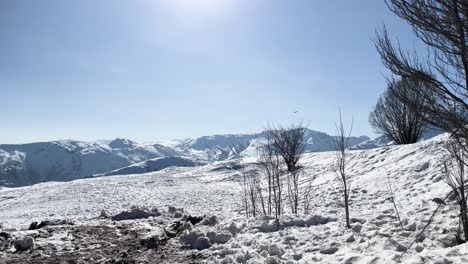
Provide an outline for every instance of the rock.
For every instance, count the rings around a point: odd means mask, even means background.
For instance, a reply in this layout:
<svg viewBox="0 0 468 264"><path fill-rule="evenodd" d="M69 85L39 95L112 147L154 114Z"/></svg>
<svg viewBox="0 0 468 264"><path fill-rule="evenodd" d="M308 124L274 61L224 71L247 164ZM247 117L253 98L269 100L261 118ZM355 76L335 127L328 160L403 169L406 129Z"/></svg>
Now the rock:
<svg viewBox="0 0 468 264"><path fill-rule="evenodd" d="M160 243L160 239L158 237L152 236L154 237L145 238L147 239L142 239L140 242L140 244L148 249L157 249L159 247Z"/></svg>
<svg viewBox="0 0 468 264"><path fill-rule="evenodd" d="M178 211L176 211L173 215L174 218L182 218L184 215L182 212Z"/></svg>
<svg viewBox="0 0 468 264"><path fill-rule="evenodd" d="M359 233L362 229L362 225L358 224L352 226L352 230L357 233Z"/></svg>
<svg viewBox="0 0 468 264"><path fill-rule="evenodd" d="M280 223L275 220L265 220L267 221L262 221L261 224L255 227L257 229L261 232L266 233L273 232L277 232L280 228Z"/></svg>
<svg viewBox="0 0 468 264"><path fill-rule="evenodd" d="M294 260L299 261L301 258L302 260L303 254L301 253L296 253L298 254L294 254L293 257Z"/></svg>
<svg viewBox="0 0 468 264"><path fill-rule="evenodd" d="M204 235L206 234L198 230L193 230L191 231L184 231L180 237L180 239L181 243L193 249L196 249L197 245L197 239L200 237L206 237L208 240L208 244L209 242L209 238Z"/></svg>
<svg viewBox="0 0 468 264"><path fill-rule="evenodd" d="M231 233L230 233L226 231L220 231L222 232L215 233L214 237L212 241L216 243L224 244L228 242L232 237ZM210 239L211 241L211 238Z"/></svg>
<svg viewBox="0 0 468 264"><path fill-rule="evenodd" d="M278 264L280 263L277 257L273 256L268 256L266 259L266 264Z"/></svg>
<svg viewBox="0 0 468 264"><path fill-rule="evenodd" d="M185 221L191 223L193 225L195 225L201 222L205 217L205 216L200 217L188 215L187 218L186 220L185 218Z"/></svg>
<svg viewBox="0 0 468 264"><path fill-rule="evenodd" d="M178 221L176 221L172 223L165 228L164 227L165 234L169 237L176 237L179 233L183 231L182 229L183 225L182 222ZM189 229L188 231L190 231Z"/></svg>
<svg viewBox="0 0 468 264"><path fill-rule="evenodd" d="M328 248L320 249L319 251L320 253L330 255L335 253L339 250L338 249L337 247L330 247Z"/></svg>
<svg viewBox="0 0 468 264"><path fill-rule="evenodd" d="M69 221L65 220L56 219L52 220L42 221L38 226L38 228L42 228L41 227L46 225L49 226L66 225L74 225L74 222Z"/></svg>
<svg viewBox="0 0 468 264"><path fill-rule="evenodd" d="M204 236L201 236L197 238L195 244L195 249L200 250L206 249L210 246L210 242L209 238Z"/></svg>
<svg viewBox="0 0 468 264"><path fill-rule="evenodd" d="M126 264L133 263L127 258L129 257L128 252L124 251L121 251L117 256L117 258L114 258L111 262L111 263L118 264Z"/></svg>
<svg viewBox="0 0 468 264"><path fill-rule="evenodd" d="M415 169L416 172L420 172L425 170L429 168L430 167L430 163L428 161L424 163L423 164L416 168Z"/></svg>
<svg viewBox="0 0 468 264"><path fill-rule="evenodd" d="M403 252L407 250L407 247L399 243L399 242L392 238L387 238L385 242L385 249L394 250L398 251L399 252Z"/></svg>
<svg viewBox="0 0 468 264"><path fill-rule="evenodd" d="M404 225L408 225L409 224L409 220L407 218L403 218L405 219L402 219L402 223L400 224Z"/></svg>
<svg viewBox="0 0 468 264"><path fill-rule="evenodd" d="M173 214L176 212L176 208L173 206L168 206L168 213Z"/></svg>
<svg viewBox="0 0 468 264"><path fill-rule="evenodd" d="M154 237L153 237L146 239L146 245L147 249L157 249L159 245L159 240Z"/></svg>
<svg viewBox="0 0 468 264"><path fill-rule="evenodd" d="M453 235L446 234L448 235L443 235L438 237L437 240L438 242L442 243L443 247L448 248L448 247L452 247L458 245L458 243L456 237Z"/></svg>
<svg viewBox="0 0 468 264"><path fill-rule="evenodd" d="M109 216L107 212L103 209L102 209L100 214L100 218L109 218Z"/></svg>
<svg viewBox="0 0 468 264"><path fill-rule="evenodd" d="M28 230L36 230L37 228L38 223L36 222L32 222L29 227Z"/></svg>
<svg viewBox="0 0 468 264"><path fill-rule="evenodd" d="M181 228L182 230L186 230L191 231L193 229L193 225L189 222L185 222L182 226Z"/></svg>
<svg viewBox="0 0 468 264"><path fill-rule="evenodd" d="M243 226L241 226L235 223L236 222L231 222L231 224L225 228L228 231L233 235L236 236L241 230L242 232Z"/></svg>
<svg viewBox="0 0 468 264"><path fill-rule="evenodd" d="M365 219L351 218L350 217L350 222L353 223L358 223L362 224L366 223L366 220Z"/></svg>
<svg viewBox="0 0 468 264"><path fill-rule="evenodd" d="M417 226L416 223L413 222L413 223L407 226L406 229L409 231L416 231Z"/></svg>
<svg viewBox="0 0 468 264"><path fill-rule="evenodd" d="M418 252L422 252L424 249L424 247L420 245L416 245L415 250Z"/></svg>
<svg viewBox="0 0 468 264"><path fill-rule="evenodd" d="M219 222L216 216L209 216L211 217L206 217L199 223L203 225L213 226L218 224Z"/></svg>
<svg viewBox="0 0 468 264"><path fill-rule="evenodd" d="M271 244L269 247L268 251L270 256L276 256L280 257L285 254L285 250L276 244Z"/></svg>
<svg viewBox="0 0 468 264"><path fill-rule="evenodd" d="M29 227L28 230L36 230L41 228L47 225L48 225L48 221L41 221L38 225L38 222L32 222Z"/></svg>
<svg viewBox="0 0 468 264"><path fill-rule="evenodd" d="M4 232L0 232L0 238L3 238L5 240L9 240L11 237L12 236L8 233Z"/></svg>
<svg viewBox="0 0 468 264"><path fill-rule="evenodd" d="M441 181L444 179L444 176L438 175L440 176L436 176L433 180L434 183Z"/></svg>
<svg viewBox="0 0 468 264"><path fill-rule="evenodd" d="M208 232L207 232L206 236L209 238L211 242L215 242L215 238L217 233L214 231L210 231Z"/></svg>
<svg viewBox="0 0 468 264"><path fill-rule="evenodd" d="M350 236L346 238L346 241L347 243L351 243L355 241L355 238L353 234L350 235Z"/></svg>
<svg viewBox="0 0 468 264"><path fill-rule="evenodd" d="M267 258L268 256L269 255L267 250L262 250L260 253L260 254L263 258Z"/></svg>
<svg viewBox="0 0 468 264"><path fill-rule="evenodd" d="M328 223L335 220L335 219L330 218L321 216L322 215L312 215L312 216L305 220L306 227L307 226L311 226L327 224Z"/></svg>
<svg viewBox="0 0 468 264"><path fill-rule="evenodd" d="M24 238L13 241L13 245L16 250L19 251L23 251L30 250L34 248L34 238L30 236L29 236L24 237Z"/></svg>
<svg viewBox="0 0 468 264"><path fill-rule="evenodd" d="M421 242L425 240L426 237L424 233L423 233L417 238L417 242Z"/></svg>
<svg viewBox="0 0 468 264"><path fill-rule="evenodd" d="M137 208L134 208L129 211L124 211L110 218L114 221L132 220L137 219L144 219L150 217L154 217L162 215L156 210L153 210L150 212Z"/></svg>
<svg viewBox="0 0 468 264"><path fill-rule="evenodd" d="M396 245L396 251L401 252L403 252L407 250L407 247L402 245L398 243Z"/></svg>
<svg viewBox="0 0 468 264"><path fill-rule="evenodd" d="M417 229L420 230L424 229L425 225L426 224L424 224L420 223L422 224L417 225Z"/></svg>

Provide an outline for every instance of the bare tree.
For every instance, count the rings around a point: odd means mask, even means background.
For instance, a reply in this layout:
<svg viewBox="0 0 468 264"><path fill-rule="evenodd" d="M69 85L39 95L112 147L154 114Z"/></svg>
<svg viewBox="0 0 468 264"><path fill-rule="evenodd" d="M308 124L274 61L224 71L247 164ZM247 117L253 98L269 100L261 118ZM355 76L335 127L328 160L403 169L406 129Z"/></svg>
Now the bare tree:
<svg viewBox="0 0 468 264"><path fill-rule="evenodd" d="M266 212L264 198L262 192L260 176L257 171L253 170L248 170L245 166L241 166L240 172L242 177L241 186L241 198L245 213L247 217L251 216L255 217L259 215L266 215Z"/></svg>
<svg viewBox="0 0 468 264"><path fill-rule="evenodd" d="M392 140L398 144L409 144L417 142L421 136L425 127L424 114L420 111L414 111L405 101L400 99L402 97L415 103L423 105L425 98L418 95L420 94L413 91L421 87L419 83L407 78L402 78L400 81L393 80L389 82L389 86L383 95L379 98L377 103L370 114L369 121L376 133L383 135Z"/></svg>
<svg viewBox="0 0 468 264"><path fill-rule="evenodd" d="M350 223L349 200L351 190L350 183L350 175L348 174L346 169L348 160L347 159L348 154L349 140L352 129L352 124L349 130L349 134L347 135L343 124L340 110L339 117L339 123L337 124L336 147L337 147L336 158L336 172L337 180L340 184L342 195L343 193L345 211L346 225L347 228L351 228Z"/></svg>
<svg viewBox="0 0 468 264"><path fill-rule="evenodd" d="M466 145L468 143L466 140L460 141L453 140L448 143L447 148L449 154L449 158L444 165L446 173L445 181L451 189L455 197L459 214L459 230L461 229L466 242L468 239L468 206L467 208L468 200L468 175L466 175L468 172L468 153L466 152L467 146L461 147L458 145L462 143ZM460 234L457 234L458 240L463 241Z"/></svg>
<svg viewBox="0 0 468 264"><path fill-rule="evenodd" d="M283 177L284 173L282 167L282 163L280 158L275 152L271 134L267 132L267 137L266 142L261 145L260 149L260 153L258 161L258 167L261 172L265 175L265 179L267 187L267 212L269 216L274 213L276 220L283 212Z"/></svg>
<svg viewBox="0 0 468 264"><path fill-rule="evenodd" d="M317 176L318 175L313 175L309 180L308 184L305 188L302 195L303 200L303 204L304 214L307 215L310 213L311 207L312 195L314 188L313 183L315 180Z"/></svg>
<svg viewBox="0 0 468 264"><path fill-rule="evenodd" d="M425 103L421 104L401 96L404 101L413 109L424 113L426 122L451 134L453 140L448 148L452 158L445 165L447 173L446 181L452 189L452 193L456 195L460 210L460 220L465 238L468 237L468 225L466 211L466 161L468 150L468 101L468 0L386 0L387 5L391 11L411 25L415 34L428 48L427 58L422 60L416 55L411 56L398 46L391 43L385 27L378 33L375 44L384 64L393 74L403 77L410 78L424 84L425 89L414 89L418 96L425 98Z"/></svg>
<svg viewBox="0 0 468 264"><path fill-rule="evenodd" d="M268 129L268 137L275 154L281 156L284 163L285 163L287 171L287 177L286 177L288 189L288 195L292 213L297 214L298 212L300 198L299 183L301 168L298 163L302 156L305 150L305 144L304 140L306 131L306 127L302 126L302 123L297 125L292 125L289 127L279 127Z"/></svg>
<svg viewBox="0 0 468 264"><path fill-rule="evenodd" d="M304 139L306 131L306 127L301 124L296 125L292 125L289 127L284 127L280 126L271 128L267 130L273 146L276 153L281 156L287 168L287 172L292 172L297 169L298 169L297 165L303 154L305 150L305 144Z"/></svg>
<svg viewBox="0 0 468 264"><path fill-rule="evenodd" d="M401 49L399 45L392 44L385 27L378 33L375 42L376 47L381 56L384 65L396 75L414 80L425 84L423 89L413 89L418 96L426 99L422 105L416 101L408 99L402 96L403 100L415 110L425 113L425 118L428 123L450 133L458 138L468 138L468 126L466 126L468 119L468 105L467 101L468 93L468 0L386 0L387 5L391 11L411 25L415 34L428 48L427 59L421 59L416 55L411 55Z"/></svg>

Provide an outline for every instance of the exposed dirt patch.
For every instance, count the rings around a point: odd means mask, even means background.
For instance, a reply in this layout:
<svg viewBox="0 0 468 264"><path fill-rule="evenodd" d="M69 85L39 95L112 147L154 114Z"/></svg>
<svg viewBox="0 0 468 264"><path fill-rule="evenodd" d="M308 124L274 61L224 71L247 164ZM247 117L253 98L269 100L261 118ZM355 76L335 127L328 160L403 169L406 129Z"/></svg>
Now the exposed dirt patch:
<svg viewBox="0 0 468 264"><path fill-rule="evenodd" d="M147 237L148 233L157 229L149 228L131 221L124 223L115 224L109 221L103 221L92 225L58 226L46 227L31 234L35 239L36 245L34 250L23 252L14 252L8 249L0 253L0 263L33 263L37 264L46 263L68 264L77 263L106 263L122 264L145 263L201 263L206 257L202 252L182 248L177 238L160 240L156 238L148 241ZM154 221L150 225L156 225Z"/></svg>

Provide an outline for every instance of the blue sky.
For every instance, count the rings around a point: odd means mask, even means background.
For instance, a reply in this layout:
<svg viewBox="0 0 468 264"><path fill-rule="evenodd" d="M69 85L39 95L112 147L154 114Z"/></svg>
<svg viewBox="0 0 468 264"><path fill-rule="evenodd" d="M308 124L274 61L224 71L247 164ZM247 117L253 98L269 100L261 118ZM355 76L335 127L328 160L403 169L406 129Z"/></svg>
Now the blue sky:
<svg viewBox="0 0 468 264"><path fill-rule="evenodd" d="M293 1L275 0L107 0L54 1L1 0L0 5L0 72L1 116L0 143L20 143L61 139L95 140L123 137L141 141L154 141L228 133L247 133L261 131L268 123L281 124L303 121L312 129L334 134L339 107L346 122L354 118L354 135L374 135L368 123L368 113L386 86L385 78L389 73L382 65L372 42L375 30L385 23L391 34L399 38L403 46L413 47L417 45L412 35L411 28L388 11L383 1L369 0L297 0Z"/></svg>

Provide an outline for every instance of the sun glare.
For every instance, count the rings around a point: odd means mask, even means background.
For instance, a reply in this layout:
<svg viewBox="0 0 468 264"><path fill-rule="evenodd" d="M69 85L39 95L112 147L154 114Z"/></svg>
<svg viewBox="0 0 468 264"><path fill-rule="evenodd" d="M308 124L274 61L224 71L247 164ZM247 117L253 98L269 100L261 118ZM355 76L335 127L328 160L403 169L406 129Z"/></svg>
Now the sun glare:
<svg viewBox="0 0 468 264"><path fill-rule="evenodd" d="M231 0L169 0L172 2L179 8L187 12L194 13L208 14L217 15L225 11L230 1Z"/></svg>

